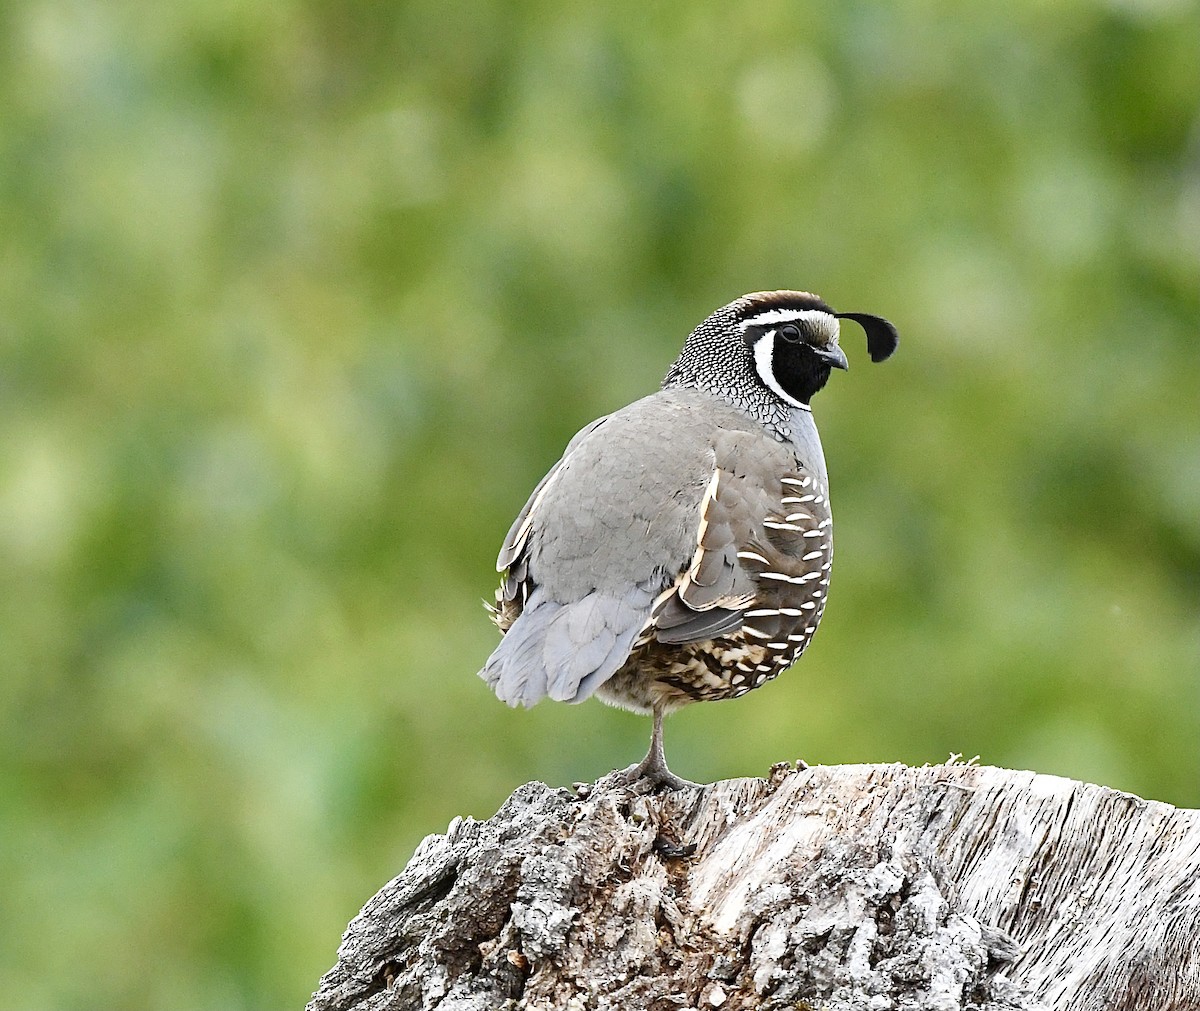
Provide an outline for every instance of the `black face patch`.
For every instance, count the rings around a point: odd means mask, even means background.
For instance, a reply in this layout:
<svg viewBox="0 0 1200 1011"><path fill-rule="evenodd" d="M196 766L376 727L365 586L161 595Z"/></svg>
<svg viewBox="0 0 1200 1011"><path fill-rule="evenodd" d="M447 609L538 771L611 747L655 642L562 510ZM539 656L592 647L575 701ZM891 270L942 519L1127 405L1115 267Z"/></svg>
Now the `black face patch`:
<svg viewBox="0 0 1200 1011"><path fill-rule="evenodd" d="M813 396L822 389L829 379L831 368L829 361L821 357L811 345L803 342L791 343L777 337L773 343L771 362L772 373L777 384L791 399L803 404L808 404Z"/></svg>
<svg viewBox="0 0 1200 1011"><path fill-rule="evenodd" d="M811 397L826 384L831 370L838 362L843 368L846 360L836 345L822 333L819 346L809 342L813 337L805 321L785 321L764 329L753 342L751 349L755 371L762 384L776 397L794 406L804 407L808 405ZM786 328L796 331L790 334Z"/></svg>

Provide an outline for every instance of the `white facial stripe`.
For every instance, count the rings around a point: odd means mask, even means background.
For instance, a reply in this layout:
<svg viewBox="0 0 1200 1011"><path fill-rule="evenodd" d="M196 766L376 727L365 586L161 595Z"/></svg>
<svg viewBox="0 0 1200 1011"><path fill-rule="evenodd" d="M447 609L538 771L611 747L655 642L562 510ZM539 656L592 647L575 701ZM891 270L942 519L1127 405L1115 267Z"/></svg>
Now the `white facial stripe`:
<svg viewBox="0 0 1200 1011"><path fill-rule="evenodd" d="M772 325L781 325L785 323L808 323L830 343L838 339L840 332L840 321L829 313L815 309L773 309L766 310L747 319L743 324L743 329Z"/></svg>
<svg viewBox="0 0 1200 1011"><path fill-rule="evenodd" d="M774 346L776 339L775 331L771 331L759 339L754 345L754 358L756 371L761 379L774 393L791 406L807 411L811 410L810 406L800 402L787 394L774 377L772 362Z"/></svg>

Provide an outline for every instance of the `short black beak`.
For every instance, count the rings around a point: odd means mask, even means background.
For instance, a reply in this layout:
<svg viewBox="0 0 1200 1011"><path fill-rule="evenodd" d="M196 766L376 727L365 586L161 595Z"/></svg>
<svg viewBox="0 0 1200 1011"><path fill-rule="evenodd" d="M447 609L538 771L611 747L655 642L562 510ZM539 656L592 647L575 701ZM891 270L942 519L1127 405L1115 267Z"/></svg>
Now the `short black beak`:
<svg viewBox="0 0 1200 1011"><path fill-rule="evenodd" d="M814 349L818 357L827 362L831 367L844 370L848 370L849 366L848 360L845 354L839 346L835 344L823 349Z"/></svg>

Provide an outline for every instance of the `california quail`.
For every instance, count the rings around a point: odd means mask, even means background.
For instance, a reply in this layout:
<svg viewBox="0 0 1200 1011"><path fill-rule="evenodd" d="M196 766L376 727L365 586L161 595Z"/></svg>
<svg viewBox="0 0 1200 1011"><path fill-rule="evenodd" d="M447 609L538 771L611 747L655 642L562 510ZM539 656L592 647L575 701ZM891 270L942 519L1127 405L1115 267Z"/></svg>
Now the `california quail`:
<svg viewBox="0 0 1200 1011"><path fill-rule="evenodd" d="M873 362L889 358L899 341L894 325L877 316L835 312L814 294L786 290L748 294L715 311L693 331L657 392L586 426L570 441L561 459L539 483L504 540L496 566L504 575L491 612L504 637L479 674L509 705L533 705L544 697L577 704L595 693L602 701L655 717L650 751L628 774L673 788L687 784L667 770L662 748L662 715L691 702L737 698L778 675L799 657L811 640L825 607L832 557L832 526L824 456L809 404L834 369L849 367L838 341L841 317L862 325Z"/></svg>

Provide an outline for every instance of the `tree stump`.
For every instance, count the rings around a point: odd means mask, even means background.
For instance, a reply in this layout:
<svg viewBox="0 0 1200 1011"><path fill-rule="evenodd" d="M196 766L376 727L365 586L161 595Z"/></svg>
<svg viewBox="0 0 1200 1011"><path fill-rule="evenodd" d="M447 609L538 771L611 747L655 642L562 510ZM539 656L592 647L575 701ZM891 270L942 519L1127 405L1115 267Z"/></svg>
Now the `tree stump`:
<svg viewBox="0 0 1200 1011"><path fill-rule="evenodd" d="M735 780L663 795L643 795L610 776L575 793L535 783L522 786L488 822L456 818L445 835L426 838L403 873L383 888L348 926L336 964L323 978L308 1011L443 1011L754 1009L1053 1011L1190 1011L1200 1006L1200 813L1057 777L960 764L919 768L901 766L775 767L768 779Z"/></svg>

